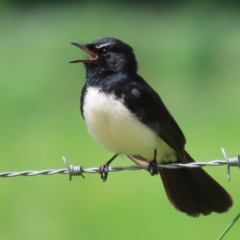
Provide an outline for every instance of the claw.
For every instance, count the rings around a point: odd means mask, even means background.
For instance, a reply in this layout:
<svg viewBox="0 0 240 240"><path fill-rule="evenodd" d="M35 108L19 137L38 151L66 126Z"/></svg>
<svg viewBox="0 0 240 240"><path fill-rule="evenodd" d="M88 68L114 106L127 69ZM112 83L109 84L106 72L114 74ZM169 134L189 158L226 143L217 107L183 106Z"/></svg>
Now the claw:
<svg viewBox="0 0 240 240"><path fill-rule="evenodd" d="M109 170L108 168L108 164L107 163L99 167L99 173L101 177L101 178L103 181L104 183L107 179Z"/></svg>
<svg viewBox="0 0 240 240"><path fill-rule="evenodd" d="M153 161L149 163L148 170L150 172L151 176L158 175L158 171L159 173L157 165L157 161L154 159Z"/></svg>
<svg viewBox="0 0 240 240"><path fill-rule="evenodd" d="M99 167L99 171L98 171L101 177L101 178L103 181L104 183L107 179L109 170L109 166L112 161L119 155L117 154L115 154L108 162L103 165Z"/></svg>
<svg viewBox="0 0 240 240"><path fill-rule="evenodd" d="M158 175L158 168L157 164L158 164L156 160L157 152L157 151L155 148L154 155L154 159L149 163L148 170L150 172L151 176Z"/></svg>

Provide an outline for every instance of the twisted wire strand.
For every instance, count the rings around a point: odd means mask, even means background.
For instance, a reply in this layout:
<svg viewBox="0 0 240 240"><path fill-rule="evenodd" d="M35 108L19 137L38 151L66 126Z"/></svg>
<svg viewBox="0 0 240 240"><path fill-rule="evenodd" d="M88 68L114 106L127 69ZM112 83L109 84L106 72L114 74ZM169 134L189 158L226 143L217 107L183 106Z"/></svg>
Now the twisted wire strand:
<svg viewBox="0 0 240 240"><path fill-rule="evenodd" d="M59 169L55 170L56 169L40 170L41 171L34 170L15 172L6 172L0 173L0 177L9 177L26 176L47 175L64 174L68 174L69 176L69 180L71 181L72 180L72 176L81 176L85 178L83 174L84 173L99 173L99 169L98 167L86 168L85 169L80 166L69 165L65 157L63 157L63 160L66 166L67 167L63 169ZM226 160L215 160L208 162L196 162L184 164L182 163L175 163L164 165L166 164L158 164L158 168L166 168L170 169L183 168L194 168L210 166L216 167L217 166L227 165L227 174L228 182L231 178L230 171L230 167L235 166L240 167L240 154L236 157L230 158L228 158L224 149L222 148L222 152ZM131 166L117 166L109 167L109 172L117 172L125 170L147 170L149 166L143 166L133 165Z"/></svg>

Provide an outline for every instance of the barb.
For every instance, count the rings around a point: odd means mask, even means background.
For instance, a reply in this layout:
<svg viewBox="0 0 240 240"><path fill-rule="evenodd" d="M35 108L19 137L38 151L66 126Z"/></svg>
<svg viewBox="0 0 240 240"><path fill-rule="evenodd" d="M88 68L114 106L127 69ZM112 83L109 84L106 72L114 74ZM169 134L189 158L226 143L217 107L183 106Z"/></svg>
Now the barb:
<svg viewBox="0 0 240 240"><path fill-rule="evenodd" d="M231 166L236 166L240 167L240 155L239 155L236 157L232 158L228 158L224 149L225 148L221 148L222 154L223 152L224 158L225 158L227 163L228 163L227 172L227 177L229 182L231 180L230 167Z"/></svg>
<svg viewBox="0 0 240 240"><path fill-rule="evenodd" d="M63 174L67 174L70 176L69 177L70 182L72 180L72 176L81 176L85 178L83 174L84 173L99 173L99 168L97 167L83 169L82 166L77 166L69 165L65 157L63 157L63 160L67 168L55 170L53 169L44 170L36 171L38 170L33 170L17 172L6 172L0 173L0 177L10 177L25 176L48 175ZM215 160L208 162L196 162L184 164L180 163L167 164L158 164L158 167L161 168L175 169L178 168L196 168L210 166L218 166L227 165L227 177L229 181L230 179L230 168L231 166L235 166L240 167L240 154L236 157L230 158L228 158L224 149L222 148L222 152L226 160ZM147 170L148 166L144 166L134 165L132 166L119 166L109 167L109 172L117 172L125 170Z"/></svg>

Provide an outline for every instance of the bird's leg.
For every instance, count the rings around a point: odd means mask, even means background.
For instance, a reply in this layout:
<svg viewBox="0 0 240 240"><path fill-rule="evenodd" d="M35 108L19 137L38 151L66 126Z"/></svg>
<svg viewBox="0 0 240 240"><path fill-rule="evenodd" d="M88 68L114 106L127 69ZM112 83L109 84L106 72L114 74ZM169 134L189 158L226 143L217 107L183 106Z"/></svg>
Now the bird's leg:
<svg viewBox="0 0 240 240"><path fill-rule="evenodd" d="M101 179L105 182L106 181L108 176L109 166L114 159L119 155L117 154L115 154L111 159L106 162L106 163L99 167L99 174L101 175Z"/></svg>
<svg viewBox="0 0 240 240"><path fill-rule="evenodd" d="M158 173L158 169L157 164L158 164L156 159L157 155L157 151L155 148L154 152L154 156L153 160L149 163L148 170L152 176L157 175Z"/></svg>

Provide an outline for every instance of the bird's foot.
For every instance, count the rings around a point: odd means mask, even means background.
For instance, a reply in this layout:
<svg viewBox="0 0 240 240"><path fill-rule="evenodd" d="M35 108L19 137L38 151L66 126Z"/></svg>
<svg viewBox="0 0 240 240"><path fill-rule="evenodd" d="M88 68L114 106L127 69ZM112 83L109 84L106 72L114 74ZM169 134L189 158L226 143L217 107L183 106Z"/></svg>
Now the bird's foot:
<svg viewBox="0 0 240 240"><path fill-rule="evenodd" d="M159 170L157 164L158 164L155 158L154 160L149 163L148 170L150 172L151 176L158 175Z"/></svg>
<svg viewBox="0 0 240 240"><path fill-rule="evenodd" d="M99 167L99 173L101 177L101 178L103 181L104 183L107 179L109 170L109 164L107 163L105 164L103 164L103 165Z"/></svg>
<svg viewBox="0 0 240 240"><path fill-rule="evenodd" d="M158 168L157 164L158 164L156 160L157 155L157 151L155 148L154 152L154 156L153 160L149 163L148 170L150 172L151 176L157 175L159 171Z"/></svg>
<svg viewBox="0 0 240 240"><path fill-rule="evenodd" d="M111 159L101 166L100 166L98 171L101 177L101 178L103 181L104 183L107 179L109 170L109 166L112 161L119 155L117 154L115 154Z"/></svg>

